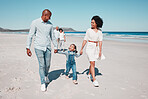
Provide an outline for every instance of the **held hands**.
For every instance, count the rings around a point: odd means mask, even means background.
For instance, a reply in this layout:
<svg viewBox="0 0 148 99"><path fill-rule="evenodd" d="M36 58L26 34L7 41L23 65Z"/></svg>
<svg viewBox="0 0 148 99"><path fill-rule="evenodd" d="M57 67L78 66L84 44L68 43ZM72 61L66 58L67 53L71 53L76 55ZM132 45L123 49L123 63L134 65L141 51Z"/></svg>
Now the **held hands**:
<svg viewBox="0 0 148 99"><path fill-rule="evenodd" d="M27 48L27 54L30 58L32 55L32 54L30 50L30 49Z"/></svg>
<svg viewBox="0 0 148 99"><path fill-rule="evenodd" d="M57 53L59 51L56 49L55 48L54 53Z"/></svg>

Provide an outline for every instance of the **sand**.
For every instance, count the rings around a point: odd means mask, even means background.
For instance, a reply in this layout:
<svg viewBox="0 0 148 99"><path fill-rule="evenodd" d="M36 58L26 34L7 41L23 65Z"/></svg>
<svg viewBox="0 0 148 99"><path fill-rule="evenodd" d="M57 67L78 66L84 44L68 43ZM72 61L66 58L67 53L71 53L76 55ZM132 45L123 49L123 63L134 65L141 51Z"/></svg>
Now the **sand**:
<svg viewBox="0 0 148 99"><path fill-rule="evenodd" d="M113 41L107 41L107 40L103 42L103 52L106 57L106 60L96 62L96 67L95 69L96 73L96 77L99 83L99 87L94 87L91 81L88 79L86 74L89 66L89 63L86 55L85 50L82 56L76 59L77 66L78 80L79 85L74 85L72 82L72 78L67 79L62 74L65 70L65 64L66 58L64 55L56 54L52 53L52 57L50 71L50 78L51 82L48 86L46 92L41 92L40 87L40 82L38 68L39 70L38 62L34 51L33 44L31 50L33 54L31 58L26 55L26 44L27 34L0 34L0 99L148 99L148 78L147 80L148 72L148 44L140 43L133 43ZM73 37L67 36L66 48L72 43L76 44L79 50L80 50L83 39L82 37Z"/></svg>

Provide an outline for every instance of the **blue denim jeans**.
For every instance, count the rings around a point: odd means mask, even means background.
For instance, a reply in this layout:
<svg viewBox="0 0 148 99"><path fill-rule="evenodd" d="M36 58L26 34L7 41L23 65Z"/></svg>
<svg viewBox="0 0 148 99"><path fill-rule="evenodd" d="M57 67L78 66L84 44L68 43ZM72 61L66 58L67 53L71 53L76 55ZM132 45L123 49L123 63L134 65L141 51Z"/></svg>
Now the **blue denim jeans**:
<svg viewBox="0 0 148 99"><path fill-rule="evenodd" d="M48 74L49 68L50 68L51 56L51 51L52 50L48 49L45 51L37 49L35 49L35 51L39 64L39 71L41 82L41 84L44 84L45 82L45 76L49 75Z"/></svg>
<svg viewBox="0 0 148 99"><path fill-rule="evenodd" d="M70 55L69 53L68 58L68 59L66 63L66 76L68 76L70 70L72 67L73 75L73 80L77 80L76 67L75 58L74 60L74 55Z"/></svg>
<svg viewBox="0 0 148 99"><path fill-rule="evenodd" d="M68 76L69 72L71 69L72 67L73 76L73 80L77 80L76 68L76 64L75 63L73 64L69 64L67 61L66 66L66 76Z"/></svg>

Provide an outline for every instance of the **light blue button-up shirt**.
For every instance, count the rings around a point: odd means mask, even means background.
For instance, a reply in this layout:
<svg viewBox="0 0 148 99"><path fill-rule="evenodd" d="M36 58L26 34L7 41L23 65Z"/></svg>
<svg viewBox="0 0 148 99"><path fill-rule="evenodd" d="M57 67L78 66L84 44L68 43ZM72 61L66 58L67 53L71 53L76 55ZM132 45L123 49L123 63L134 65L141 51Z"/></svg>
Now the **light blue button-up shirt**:
<svg viewBox="0 0 148 99"><path fill-rule="evenodd" d="M30 49L32 41L33 36L35 36L34 41L34 48L41 50L46 51L47 47L49 49L51 49L51 41L53 42L54 48L55 49L57 49L57 41L55 37L55 33L53 31L53 26L51 22L50 21L46 22L45 22L40 18L37 19L31 22L33 23L31 24L30 29L27 40L27 47L25 47Z"/></svg>

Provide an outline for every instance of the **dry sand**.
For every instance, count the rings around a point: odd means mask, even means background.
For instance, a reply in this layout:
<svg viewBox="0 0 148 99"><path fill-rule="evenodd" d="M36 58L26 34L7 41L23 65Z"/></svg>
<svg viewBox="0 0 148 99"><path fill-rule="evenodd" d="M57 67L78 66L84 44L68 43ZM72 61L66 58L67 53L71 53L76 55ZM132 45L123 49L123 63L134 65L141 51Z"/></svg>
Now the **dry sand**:
<svg viewBox="0 0 148 99"><path fill-rule="evenodd" d="M76 59L77 66L78 80L79 85L74 85L72 82L72 78L66 79L64 75L60 75L65 71L65 61L66 57L64 55L56 54L52 53L52 58L50 72L51 83L48 86L46 92L40 92L40 82L38 70L39 68L37 59L34 51L33 44L31 49L33 53L31 58L26 55L26 51L25 49L26 45L26 41L27 35L25 34L0 34L0 99L148 99L148 78L147 80L148 72L148 44L140 43L131 43L112 41L103 41L103 50L105 57L106 55L106 60L96 62L96 77L99 83L99 87L94 87L91 81L87 77L86 73L89 66L89 63L85 51L83 55ZM68 47L71 43L75 43L80 51L83 38L79 37L72 37L68 36L67 38L66 47Z"/></svg>

